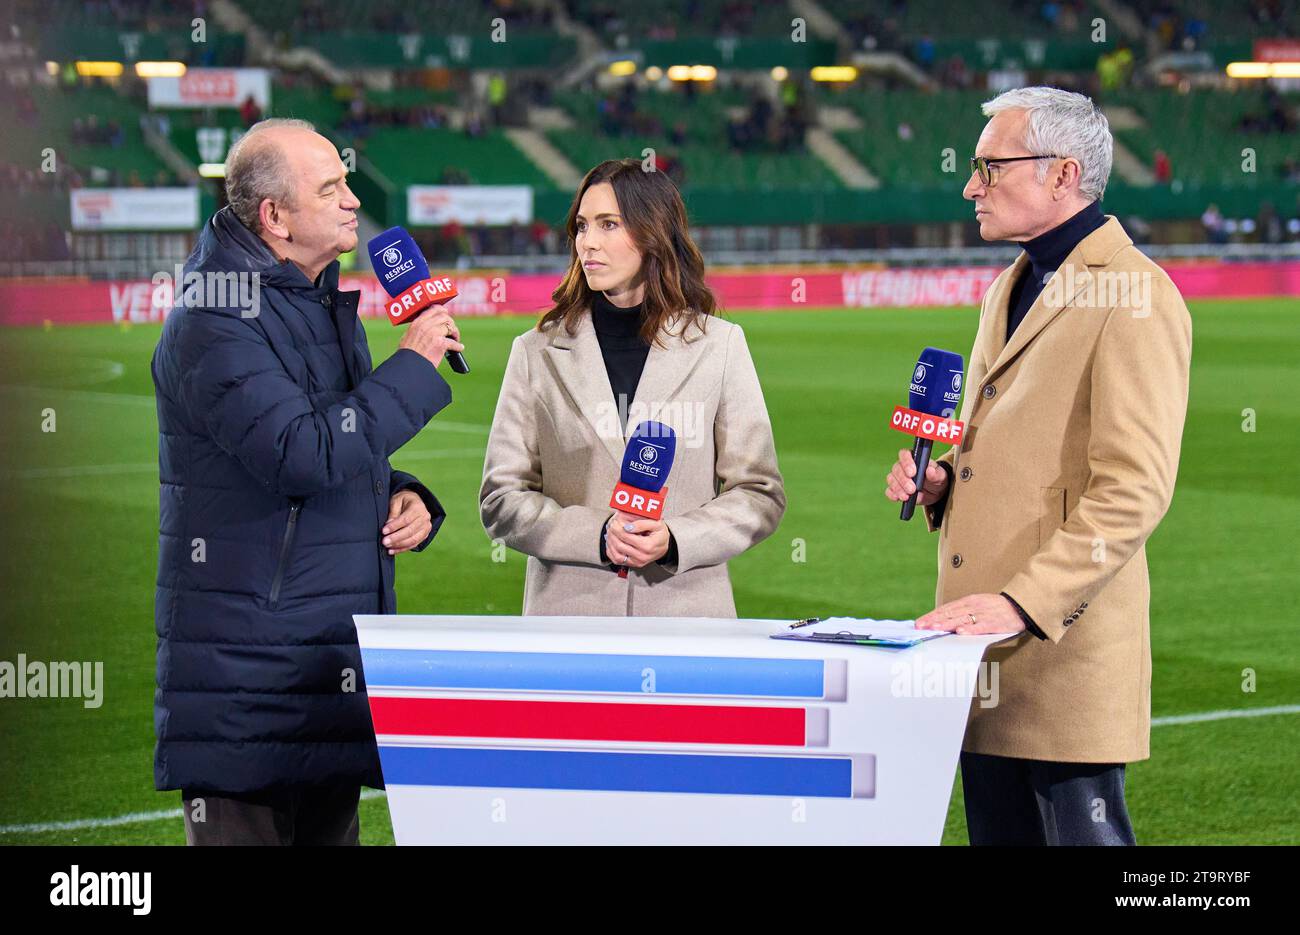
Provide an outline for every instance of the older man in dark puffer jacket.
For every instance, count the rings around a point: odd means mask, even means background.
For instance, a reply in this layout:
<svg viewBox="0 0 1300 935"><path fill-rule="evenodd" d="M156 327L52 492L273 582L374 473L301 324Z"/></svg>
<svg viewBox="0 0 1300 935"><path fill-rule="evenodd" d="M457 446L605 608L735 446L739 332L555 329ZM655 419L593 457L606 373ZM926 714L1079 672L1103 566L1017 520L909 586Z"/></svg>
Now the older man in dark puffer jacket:
<svg viewBox="0 0 1300 935"><path fill-rule="evenodd" d="M157 662L155 782L158 790L181 789L188 843L356 844L359 787L382 785L352 615L395 612L394 554L426 547L445 516L437 498L411 475L392 470L387 459L451 401L451 390L437 369L447 349L462 349L455 323L442 309L424 314L407 330L396 353L374 370L356 312L358 292L338 292L338 255L356 247L356 200L335 147L301 121L267 120L255 126L233 147L227 161L228 206L204 225L153 359L160 434L160 541L156 600Z"/></svg>

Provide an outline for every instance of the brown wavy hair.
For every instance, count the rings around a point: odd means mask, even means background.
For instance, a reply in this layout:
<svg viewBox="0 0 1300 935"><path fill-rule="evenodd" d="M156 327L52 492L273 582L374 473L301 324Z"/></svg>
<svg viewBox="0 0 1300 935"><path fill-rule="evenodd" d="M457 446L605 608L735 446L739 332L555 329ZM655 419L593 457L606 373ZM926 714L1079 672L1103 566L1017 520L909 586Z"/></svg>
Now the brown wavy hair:
<svg viewBox="0 0 1300 935"><path fill-rule="evenodd" d="M704 283L704 258L690 237L685 205L675 184L661 171L643 169L641 161L631 158L604 161L589 171L579 186L568 213L565 226L570 242L571 263L562 281L551 297L555 304L539 321L537 330L547 330L561 323L572 336L583 314L588 314L595 294L588 284L576 249L577 217L582 197L592 185L611 184L628 233L641 256L640 279L645 283L641 335L645 342L662 344L660 338L670 321L681 314L703 331L705 318L718 312L713 291Z"/></svg>

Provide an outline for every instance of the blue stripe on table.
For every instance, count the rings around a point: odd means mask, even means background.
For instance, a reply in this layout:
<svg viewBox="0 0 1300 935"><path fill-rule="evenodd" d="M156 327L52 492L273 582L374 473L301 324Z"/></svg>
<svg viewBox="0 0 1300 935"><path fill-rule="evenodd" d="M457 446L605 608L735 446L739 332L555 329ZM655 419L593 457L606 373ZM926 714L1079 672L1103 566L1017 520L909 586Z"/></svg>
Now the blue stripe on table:
<svg viewBox="0 0 1300 935"><path fill-rule="evenodd" d="M824 662L816 659L749 658L732 657L384 649L366 649L362 652L366 686L494 690L533 690L557 692L604 692L613 693L715 695L759 697L823 698L824 686Z"/></svg>
<svg viewBox="0 0 1300 935"><path fill-rule="evenodd" d="M852 760L848 757L792 757L494 748L380 746L385 785L484 787L640 792L852 798Z"/></svg>

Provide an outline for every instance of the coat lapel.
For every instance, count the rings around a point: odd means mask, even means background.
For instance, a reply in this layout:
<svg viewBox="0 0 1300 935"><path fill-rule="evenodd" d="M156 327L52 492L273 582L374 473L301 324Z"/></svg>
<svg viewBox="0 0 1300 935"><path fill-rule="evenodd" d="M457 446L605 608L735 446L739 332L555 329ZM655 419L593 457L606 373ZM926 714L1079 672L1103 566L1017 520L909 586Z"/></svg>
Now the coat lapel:
<svg viewBox="0 0 1300 935"><path fill-rule="evenodd" d="M1006 330L1010 312L1009 305L1012 286L1022 274L1029 264L1027 255L1023 251L1014 262L1008 275L1003 277L996 293L990 297L989 318L983 340L982 352L986 361L995 362L1006 345Z"/></svg>
<svg viewBox="0 0 1300 935"><path fill-rule="evenodd" d="M1007 367L1024 348L1065 309L1070 306L1078 295L1093 286L1093 274L1089 266L1108 264L1119 248L1132 243L1116 219L1112 217L1102 226L1079 242L1049 279L1011 338L996 355L985 379L991 379ZM1016 261L1017 272L1008 277L995 309L993 342L996 347L1003 343L1009 312L1008 306L1012 285L1028 265L1027 257L1023 253Z"/></svg>
<svg viewBox="0 0 1300 935"><path fill-rule="evenodd" d="M707 342L692 326L689 340L684 333L686 326L680 317L670 324L662 338L663 347L657 344L651 346L642 374L638 383L634 401L629 408L629 421L624 434L629 435L636 427L631 417L632 407L649 419L659 420L663 406L670 401L690 376ZM677 424L673 429L680 433L683 427Z"/></svg>
<svg viewBox="0 0 1300 935"><path fill-rule="evenodd" d="M581 317L574 335L569 335L562 324L553 329L551 341L545 351L574 408L582 413L593 433L616 463L620 462L624 447L621 437L610 431L611 425L618 427L614 397L589 313Z"/></svg>
<svg viewBox="0 0 1300 935"><path fill-rule="evenodd" d="M635 427L631 419L621 435L617 434L618 425L616 404L590 314L580 318L575 334L570 336L561 325L556 327L546 353L573 406L582 413L592 431L617 465L621 464L628 435ZM655 418L659 408L673 397L686 381L703 351L705 343L702 335L692 335L689 341L684 336L682 319L676 319L662 337L664 347L652 344L631 406L645 409L648 418Z"/></svg>

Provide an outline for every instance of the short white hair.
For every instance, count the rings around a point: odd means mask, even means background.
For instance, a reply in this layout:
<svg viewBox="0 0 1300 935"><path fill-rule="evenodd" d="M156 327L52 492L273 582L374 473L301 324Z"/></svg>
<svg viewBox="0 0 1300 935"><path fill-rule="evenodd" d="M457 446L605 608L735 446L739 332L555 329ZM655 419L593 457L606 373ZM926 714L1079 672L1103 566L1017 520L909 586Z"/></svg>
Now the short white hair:
<svg viewBox="0 0 1300 935"><path fill-rule="evenodd" d="M1009 90L984 103L981 109L986 118L1007 110L1024 109L1028 115L1023 143L1030 154L1075 158L1081 166L1079 189L1081 195L1093 202L1102 198L1112 167L1114 145L1107 118L1099 107L1086 95L1045 86L1036 86ZM1040 160L1037 164L1036 177L1040 183L1045 177L1050 163Z"/></svg>

